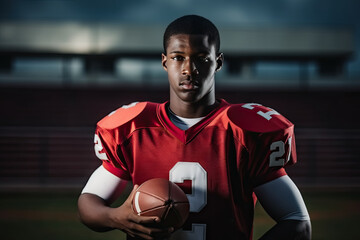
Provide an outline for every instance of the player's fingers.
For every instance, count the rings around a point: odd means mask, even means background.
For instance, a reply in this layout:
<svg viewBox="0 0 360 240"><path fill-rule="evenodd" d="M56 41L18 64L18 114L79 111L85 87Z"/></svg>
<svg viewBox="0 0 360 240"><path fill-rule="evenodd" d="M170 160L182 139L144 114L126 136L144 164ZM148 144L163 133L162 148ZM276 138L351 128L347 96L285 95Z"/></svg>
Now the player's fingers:
<svg viewBox="0 0 360 240"><path fill-rule="evenodd" d="M142 224L147 225L155 224L160 222L160 219L158 217L154 216L140 216L134 213L130 217L129 215L130 220L138 224Z"/></svg>
<svg viewBox="0 0 360 240"><path fill-rule="evenodd" d="M140 186L136 184L133 186L133 188L126 201L128 202L132 202L132 200L138 187Z"/></svg>
<svg viewBox="0 0 360 240"><path fill-rule="evenodd" d="M172 227L167 228L161 227L157 224L159 224L161 220L157 217L155 217L139 216L135 214L130 217L131 218L130 221L131 221L139 226L137 229L137 230L141 231L145 231L150 234L153 233L172 233L174 230L174 228Z"/></svg>
<svg viewBox="0 0 360 240"><path fill-rule="evenodd" d="M139 236L146 236L146 239L150 239L154 237L159 238L159 237L164 238L168 238L173 231L173 228L156 228L139 225L135 224L132 229L133 233Z"/></svg>

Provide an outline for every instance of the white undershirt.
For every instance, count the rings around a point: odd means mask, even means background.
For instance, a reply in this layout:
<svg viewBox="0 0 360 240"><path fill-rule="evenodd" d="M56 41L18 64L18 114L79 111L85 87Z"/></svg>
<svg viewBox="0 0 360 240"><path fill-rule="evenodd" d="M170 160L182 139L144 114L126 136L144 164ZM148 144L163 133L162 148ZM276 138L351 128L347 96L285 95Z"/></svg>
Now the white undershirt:
<svg viewBox="0 0 360 240"><path fill-rule="evenodd" d="M122 179L118 177L111 173L107 170L101 165L93 172L81 193L90 193L98 196L106 201L111 203L117 199L117 197L121 195L128 182L128 181Z"/></svg>
<svg viewBox="0 0 360 240"><path fill-rule="evenodd" d="M206 117L192 118L187 118L181 117L172 112L169 108L167 112L170 119L173 124L182 130L186 130L190 128Z"/></svg>
<svg viewBox="0 0 360 240"><path fill-rule="evenodd" d="M291 179L286 175L254 188L254 191L259 201L267 213L276 221L292 219L293 220L310 220L308 212L300 192ZM96 195L109 202L114 201L119 194L123 191L124 187L127 183L127 181L121 179L111 173L102 166L100 166L90 177L82 192L83 193L90 193ZM180 129L185 130L193 126L205 117L195 118L185 118L177 116L170 111L168 111L170 120Z"/></svg>
<svg viewBox="0 0 360 240"><path fill-rule="evenodd" d="M286 175L276 179L259 186L254 189L254 191L260 203L265 210L275 221L286 220L310 220L309 215L301 194L299 190L295 184L288 175Z"/></svg>

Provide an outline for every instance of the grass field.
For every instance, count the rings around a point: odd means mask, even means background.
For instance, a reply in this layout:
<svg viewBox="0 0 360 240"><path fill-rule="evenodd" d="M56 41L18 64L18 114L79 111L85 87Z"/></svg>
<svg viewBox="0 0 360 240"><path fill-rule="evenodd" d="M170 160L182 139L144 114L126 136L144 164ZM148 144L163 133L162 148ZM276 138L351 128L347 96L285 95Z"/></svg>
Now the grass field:
<svg viewBox="0 0 360 240"><path fill-rule="evenodd" d="M36 240L70 240L74 239L79 240L101 240L105 239L110 240L121 240L125 239L124 234L119 231L115 231L104 233L99 233L93 232L81 224L78 219L76 203L78 194L77 192L61 192L47 193L43 192L29 193L0 192L0 219L1 239L6 240ZM360 190L347 191L343 190L329 190L303 190L303 195L308 207L312 221L313 233L313 239L360 239L360 233L357 228L360 222ZM259 204L257 206L254 226L254 239L258 238L274 223L264 212Z"/></svg>

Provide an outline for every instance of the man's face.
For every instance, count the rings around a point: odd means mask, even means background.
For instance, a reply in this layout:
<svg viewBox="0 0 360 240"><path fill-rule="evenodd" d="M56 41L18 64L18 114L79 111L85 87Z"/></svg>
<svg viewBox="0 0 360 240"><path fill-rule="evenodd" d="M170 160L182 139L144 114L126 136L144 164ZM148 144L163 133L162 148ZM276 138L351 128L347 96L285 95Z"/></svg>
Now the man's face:
<svg viewBox="0 0 360 240"><path fill-rule="evenodd" d="M205 97L212 92L214 92L214 78L215 72L221 68L222 62L222 54L216 55L215 45L209 43L207 35L198 35L178 34L171 36L169 41L166 55L162 54L162 63L164 68L168 73L168 77L170 85L170 99L173 100L176 98L181 101L193 103L198 101Z"/></svg>

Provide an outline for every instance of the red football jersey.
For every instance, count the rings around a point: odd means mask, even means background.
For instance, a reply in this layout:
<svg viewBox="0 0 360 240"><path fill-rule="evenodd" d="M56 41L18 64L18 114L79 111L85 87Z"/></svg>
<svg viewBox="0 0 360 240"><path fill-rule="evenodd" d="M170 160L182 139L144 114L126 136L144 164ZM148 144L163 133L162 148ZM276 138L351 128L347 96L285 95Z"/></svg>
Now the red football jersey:
<svg viewBox="0 0 360 240"><path fill-rule="evenodd" d="M106 169L120 178L130 180L135 184L140 184L151 178L166 178L178 184L187 194L190 204L190 215L183 229L176 232L171 239L180 239L185 240L252 239L254 205L257 199L253 193L254 187L277 178L286 174L284 165L296 163L295 139L293 133L293 124L274 110L254 103L232 105L221 99L221 104L197 124L185 131L178 128L171 122L167 114L168 102L160 104L147 102L136 103L122 107L101 120L98 124L95 136L95 147L96 155L103 161L103 165Z"/></svg>

